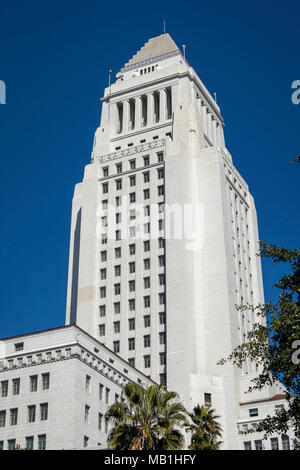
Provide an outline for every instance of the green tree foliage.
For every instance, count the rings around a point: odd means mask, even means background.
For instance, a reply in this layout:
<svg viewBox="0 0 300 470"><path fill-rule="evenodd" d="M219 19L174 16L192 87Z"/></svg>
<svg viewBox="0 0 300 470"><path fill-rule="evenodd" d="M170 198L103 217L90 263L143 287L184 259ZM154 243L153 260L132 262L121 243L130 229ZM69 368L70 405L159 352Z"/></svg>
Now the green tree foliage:
<svg viewBox="0 0 300 470"><path fill-rule="evenodd" d="M289 428L295 433L294 448L300 448L300 249L290 250L286 248L260 242L260 257L271 258L273 266L283 262L287 273L273 286L279 290L277 302L257 306L247 305L239 306L238 310L251 310L256 313L257 320L252 331L248 333L246 341L234 349L228 358L220 360L220 365L229 360L240 368L248 359L258 364L258 373L249 391L262 389L266 386L281 383L286 391L287 406L283 409L276 412L275 416L269 416L251 428L248 432L263 432L265 437L274 433L285 434Z"/></svg>
<svg viewBox="0 0 300 470"><path fill-rule="evenodd" d="M187 426L187 430L191 432L191 443L189 447L190 450L218 450L222 442L218 440L221 435L221 427L217 421L219 417L215 415L215 410L209 407L201 406L198 404L189 415L191 419L192 423Z"/></svg>
<svg viewBox="0 0 300 470"><path fill-rule="evenodd" d="M113 428L109 436L108 441L109 449L128 450L177 450L182 449L184 442L184 437L180 430L187 424L187 414L184 407L180 402L177 393L166 391L163 386L151 386L144 388L137 384L127 384L122 391L122 400L113 404L105 414L113 424Z"/></svg>

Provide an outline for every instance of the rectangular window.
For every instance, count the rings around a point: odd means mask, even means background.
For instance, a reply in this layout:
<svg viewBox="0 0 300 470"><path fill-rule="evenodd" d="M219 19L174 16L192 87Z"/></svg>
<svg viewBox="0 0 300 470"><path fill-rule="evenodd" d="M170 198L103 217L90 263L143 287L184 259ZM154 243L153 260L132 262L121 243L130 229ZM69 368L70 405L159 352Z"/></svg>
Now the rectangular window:
<svg viewBox="0 0 300 470"><path fill-rule="evenodd" d="M38 450L46 450L46 435L39 435L38 438Z"/></svg>
<svg viewBox="0 0 300 470"><path fill-rule="evenodd" d="M150 251L150 240L146 240L145 242L144 240L144 252L146 252Z"/></svg>
<svg viewBox="0 0 300 470"><path fill-rule="evenodd" d="M84 436L84 441L83 446L84 448L88 447L89 439L89 437L88 436Z"/></svg>
<svg viewBox="0 0 300 470"><path fill-rule="evenodd" d="M101 260L102 262L106 262L107 260L107 252L105 251L101 251Z"/></svg>
<svg viewBox="0 0 300 470"><path fill-rule="evenodd" d="M150 198L150 191L149 189L145 189L143 192L144 196L144 200L146 200Z"/></svg>
<svg viewBox="0 0 300 470"><path fill-rule="evenodd" d="M114 325L114 333L120 333L120 321L117 321L113 323Z"/></svg>
<svg viewBox="0 0 300 470"><path fill-rule="evenodd" d="M108 192L108 183L103 183L102 186L102 190L103 194L107 194Z"/></svg>
<svg viewBox="0 0 300 470"><path fill-rule="evenodd" d="M165 275L163 274L159 274L159 285L164 285L165 283Z"/></svg>
<svg viewBox="0 0 300 470"><path fill-rule="evenodd" d="M130 181L130 186L135 186L136 184L136 178L134 174L133 176L131 176L129 177Z"/></svg>
<svg viewBox="0 0 300 470"><path fill-rule="evenodd" d="M135 203L136 199L136 195L133 191L133 193L130 193L129 196L130 203Z"/></svg>
<svg viewBox="0 0 300 470"><path fill-rule="evenodd" d="M135 338L129 338L128 341L128 346L129 350L135 350Z"/></svg>
<svg viewBox="0 0 300 470"><path fill-rule="evenodd" d="M144 225L144 234L149 234L150 232L150 224L149 222L145 224Z"/></svg>
<svg viewBox="0 0 300 470"><path fill-rule="evenodd" d="M166 355L165 353L161 353L159 354L160 360L160 364L161 366L165 366L166 364Z"/></svg>
<svg viewBox="0 0 300 470"><path fill-rule="evenodd" d="M108 432L109 419L107 416L105 419L105 433L109 433Z"/></svg>
<svg viewBox="0 0 300 470"><path fill-rule="evenodd" d="M160 324L165 324L166 322L166 313L164 312L160 312L159 315L159 320Z"/></svg>
<svg viewBox="0 0 300 470"><path fill-rule="evenodd" d="M145 335L144 338L144 347L150 347L151 343L150 339L150 335Z"/></svg>
<svg viewBox="0 0 300 470"><path fill-rule="evenodd" d="M248 451L252 449L251 441L245 441L244 444L244 450L248 450Z"/></svg>
<svg viewBox="0 0 300 470"><path fill-rule="evenodd" d="M144 308L149 308L150 306L150 296L144 296Z"/></svg>
<svg viewBox="0 0 300 470"><path fill-rule="evenodd" d="M114 341L113 343L113 347L114 353L118 354L120 351L120 341Z"/></svg>
<svg viewBox="0 0 300 470"><path fill-rule="evenodd" d="M254 409L249 409L249 416L252 417L258 416L258 408L252 408Z"/></svg>
<svg viewBox="0 0 300 470"><path fill-rule="evenodd" d="M121 205L121 196L117 196L116 195L115 200L116 207L120 207Z"/></svg>
<svg viewBox="0 0 300 470"><path fill-rule="evenodd" d="M131 273L135 273L135 262L130 262L129 265L129 272Z"/></svg>
<svg viewBox="0 0 300 470"><path fill-rule="evenodd" d="M110 389L108 388L106 388L105 393L105 403L108 404L109 404Z"/></svg>
<svg viewBox="0 0 300 470"><path fill-rule="evenodd" d="M43 373L42 376L42 389L44 390L48 390L50 386L50 373Z"/></svg>
<svg viewBox="0 0 300 470"><path fill-rule="evenodd" d="M282 435L282 450L290 450L290 444L289 437L286 435Z"/></svg>
<svg viewBox="0 0 300 470"><path fill-rule="evenodd" d="M165 303L165 293L159 293L159 303L160 305L164 305Z"/></svg>
<svg viewBox="0 0 300 470"><path fill-rule="evenodd" d="M164 162L163 161L163 152L158 152L157 155L157 159L158 163Z"/></svg>
<svg viewBox="0 0 300 470"><path fill-rule="evenodd" d="M87 375L86 376L85 391L89 393L90 393L91 389L91 377Z"/></svg>
<svg viewBox="0 0 300 470"><path fill-rule="evenodd" d="M121 190L122 188L122 181L123 180L119 179L117 180L116 181L116 190Z"/></svg>
<svg viewBox="0 0 300 470"><path fill-rule="evenodd" d="M120 314L120 302L115 302L114 305L114 313L116 314Z"/></svg>
<svg viewBox="0 0 300 470"><path fill-rule="evenodd" d="M109 167L104 167L102 168L103 176L103 177L107 177L109 174Z"/></svg>
<svg viewBox="0 0 300 470"><path fill-rule="evenodd" d="M165 244L165 239L163 238L159 238L158 242L159 240L159 248L164 248Z"/></svg>
<svg viewBox="0 0 300 470"><path fill-rule="evenodd" d="M134 292L135 290L135 280L130 280L129 283L129 290L130 292Z"/></svg>
<svg viewBox="0 0 300 470"><path fill-rule="evenodd" d="M90 407L87 405L85 405L85 423L89 423L90 415Z"/></svg>
<svg viewBox="0 0 300 470"><path fill-rule="evenodd" d="M103 234L101 234L101 243L104 244L102 245L107 244L107 234L105 233Z"/></svg>
<svg viewBox="0 0 300 470"><path fill-rule="evenodd" d="M15 450L16 446L16 441L15 439L11 439L9 440L8 441L8 450Z"/></svg>
<svg viewBox="0 0 300 470"><path fill-rule="evenodd" d="M279 447L278 438L271 438L271 450L279 450Z"/></svg>
<svg viewBox="0 0 300 470"><path fill-rule="evenodd" d="M159 335L159 344L162 345L166 343L166 333L164 332L160 332Z"/></svg>
<svg viewBox="0 0 300 470"><path fill-rule="evenodd" d="M160 375L160 385L165 385L167 384L166 375L167 374L163 373L161 374Z"/></svg>
<svg viewBox="0 0 300 470"><path fill-rule="evenodd" d="M145 172L144 174L143 172L144 178L144 183L146 183L150 181L150 172Z"/></svg>
<svg viewBox="0 0 300 470"><path fill-rule="evenodd" d="M3 380L5 381L1 381L1 397L7 397L8 395L8 380Z"/></svg>
<svg viewBox="0 0 300 470"><path fill-rule="evenodd" d="M10 409L10 424L11 426L16 425L17 425L18 415L18 409L16 408L12 409Z"/></svg>
<svg viewBox="0 0 300 470"><path fill-rule="evenodd" d="M130 238L134 238L136 235L136 228L134 227L129 227L129 232Z"/></svg>
<svg viewBox="0 0 300 470"><path fill-rule="evenodd" d="M24 343L22 342L18 343L15 343L15 351L20 351L24 349Z"/></svg>
<svg viewBox="0 0 300 470"><path fill-rule="evenodd" d="M116 170L117 174L123 173L122 172L122 163L118 163L117 165L116 163Z"/></svg>
<svg viewBox="0 0 300 470"><path fill-rule="evenodd" d="M131 220L135 220L136 218L136 213L135 209L131 209L129 213L130 219Z"/></svg>
<svg viewBox="0 0 300 470"><path fill-rule="evenodd" d="M100 276L101 280L105 280L106 278L106 268L104 268L100 270Z"/></svg>
<svg viewBox="0 0 300 470"><path fill-rule="evenodd" d="M26 441L25 448L28 450L33 450L34 446L34 437L32 436L28 436L30 437L26 437L25 440Z"/></svg>
<svg viewBox="0 0 300 470"><path fill-rule="evenodd" d="M162 185L160 186L158 186L158 196L163 196L164 194L164 186Z"/></svg>
<svg viewBox="0 0 300 470"><path fill-rule="evenodd" d="M103 400L103 390L104 388L103 384L100 383L99 386L99 399L102 400Z"/></svg>
<svg viewBox="0 0 300 470"><path fill-rule="evenodd" d="M105 210L108 208L108 200L106 199L107 200L103 200L102 203L102 209Z"/></svg>
<svg viewBox="0 0 300 470"><path fill-rule="evenodd" d="M136 319L132 318L128 320L129 324L129 330L135 330L135 320Z"/></svg>
<svg viewBox="0 0 300 470"><path fill-rule="evenodd" d="M115 265L115 276L118 277L121 275L121 265L117 265L116 267Z"/></svg>
<svg viewBox="0 0 300 470"><path fill-rule="evenodd" d="M160 168L156 171L158 172L158 179L162 179L164 176L164 169L162 168Z"/></svg>
<svg viewBox="0 0 300 470"><path fill-rule="evenodd" d="M48 403L42 403L44 404L40 404L40 420L42 420L43 421L48 419Z"/></svg>
<svg viewBox="0 0 300 470"><path fill-rule="evenodd" d="M105 298L106 296L106 287L104 286L100 288L100 298Z"/></svg>
<svg viewBox="0 0 300 470"><path fill-rule="evenodd" d="M210 407L212 404L211 394L209 393L204 393L204 403L205 407Z"/></svg>
<svg viewBox="0 0 300 470"><path fill-rule="evenodd" d="M145 206L144 207L144 215L145 217L150 216L150 207L151 206L147 205Z"/></svg>
<svg viewBox="0 0 300 470"><path fill-rule="evenodd" d="M255 440L254 442L255 446L255 450L263 450L262 441L263 440Z"/></svg>
<svg viewBox="0 0 300 470"><path fill-rule="evenodd" d="M116 214L116 224L121 223L121 213L119 212L117 213Z"/></svg>
<svg viewBox="0 0 300 470"><path fill-rule="evenodd" d="M17 378L12 380L13 384L13 395L19 395L20 391L20 378Z"/></svg>
<svg viewBox="0 0 300 470"><path fill-rule="evenodd" d="M129 299L129 309L130 311L134 311L135 309L135 299Z"/></svg>
<svg viewBox="0 0 300 470"><path fill-rule="evenodd" d="M4 449L4 441L0 441L0 451Z"/></svg>
<svg viewBox="0 0 300 470"><path fill-rule="evenodd" d="M115 234L115 238L117 241L121 240L121 230L116 230Z"/></svg>
<svg viewBox="0 0 300 470"><path fill-rule="evenodd" d="M148 356L144 356L144 367L146 368L150 368L151 364L151 362L150 355L146 355Z"/></svg>
<svg viewBox="0 0 300 470"><path fill-rule="evenodd" d="M159 267L163 267L165 264L165 259L164 255L161 255L158 257L159 261Z"/></svg>
<svg viewBox="0 0 300 470"><path fill-rule="evenodd" d="M121 256L121 247L117 247L116 249L115 247L115 256L116 258L120 258Z"/></svg>
<svg viewBox="0 0 300 470"><path fill-rule="evenodd" d="M100 317L104 317L106 314L106 306L104 305L102 305L99 307Z"/></svg>
<svg viewBox="0 0 300 470"><path fill-rule="evenodd" d="M129 244L129 254L131 255L135 255L135 244L131 244L130 246Z"/></svg>
<svg viewBox="0 0 300 470"><path fill-rule="evenodd" d="M129 161L130 165L130 170L135 170L136 168L136 160L134 159Z"/></svg>
<svg viewBox="0 0 300 470"><path fill-rule="evenodd" d="M145 315L144 318L144 327L146 327L146 328L151 326L151 322L150 315Z"/></svg>
<svg viewBox="0 0 300 470"><path fill-rule="evenodd" d="M0 427L5 427L6 417L6 410L2 410L1 412L0 410Z"/></svg>
<svg viewBox="0 0 300 470"><path fill-rule="evenodd" d="M121 288L120 283L116 283L118 284L114 284L114 291L115 295L120 295L121 291Z"/></svg>
<svg viewBox="0 0 300 470"><path fill-rule="evenodd" d="M146 289L150 288L150 277L145 277L144 280L144 288Z"/></svg>
<svg viewBox="0 0 300 470"><path fill-rule="evenodd" d="M36 410L36 406L34 405L30 405L32 406L28 406L28 421L29 423L34 422L35 422Z"/></svg>
<svg viewBox="0 0 300 470"><path fill-rule="evenodd" d="M150 268L150 258L146 259L144 259L144 268L145 270L149 270Z"/></svg>
<svg viewBox="0 0 300 470"><path fill-rule="evenodd" d="M105 336L105 324L100 324L99 327L99 335L101 336Z"/></svg>
<svg viewBox="0 0 300 470"><path fill-rule="evenodd" d="M128 361L129 364L133 367L135 367L135 359L133 358L129 358Z"/></svg>
<svg viewBox="0 0 300 470"><path fill-rule="evenodd" d="M149 166L150 162L150 160L149 156L144 156L146 157L143 157L144 162L144 166Z"/></svg>
<svg viewBox="0 0 300 470"><path fill-rule="evenodd" d="M30 376L30 391L33 392L37 391L38 377L37 375L33 375L35 376Z"/></svg>

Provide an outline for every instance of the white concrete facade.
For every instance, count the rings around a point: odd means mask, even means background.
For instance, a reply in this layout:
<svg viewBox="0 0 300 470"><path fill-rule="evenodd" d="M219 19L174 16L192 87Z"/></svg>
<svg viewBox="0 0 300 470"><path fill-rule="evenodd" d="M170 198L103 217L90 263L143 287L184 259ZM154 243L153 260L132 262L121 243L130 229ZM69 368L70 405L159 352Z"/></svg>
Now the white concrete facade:
<svg viewBox="0 0 300 470"><path fill-rule="evenodd" d="M117 75L117 81L106 88L102 102L101 123L95 134L91 163L85 167L84 180L75 187L72 214L66 324L75 323L157 382L167 382L168 389L177 391L188 409L209 399L221 418L225 449L238 449L244 446L238 428L241 410L240 403L250 399L245 393L257 371L251 362L241 371L230 364L221 367L216 363L241 343L255 320L250 314L237 312L234 305L244 303L258 304L264 302L260 261L256 254L258 250L258 232L255 205L246 183L233 165L231 156L225 145L223 129L224 123L219 107L167 33L150 40ZM276 393L273 389L252 395L251 399L268 399ZM136 226L136 236L129 228ZM141 227L142 237L137 235Z"/></svg>
<svg viewBox="0 0 300 470"><path fill-rule="evenodd" d="M43 450L68 449L79 449L85 447L102 446L106 447L109 428L104 416L108 407L119 399L125 383L138 383L144 386L152 382L140 372L132 367L78 327L71 325L0 340L0 449L6 450L17 446Z"/></svg>

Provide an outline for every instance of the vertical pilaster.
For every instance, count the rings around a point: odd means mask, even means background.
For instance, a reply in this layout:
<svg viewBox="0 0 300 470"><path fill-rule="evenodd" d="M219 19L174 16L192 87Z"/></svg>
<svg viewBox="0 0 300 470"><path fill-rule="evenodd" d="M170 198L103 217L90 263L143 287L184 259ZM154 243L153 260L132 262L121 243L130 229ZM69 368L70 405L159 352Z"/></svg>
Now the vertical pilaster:
<svg viewBox="0 0 300 470"><path fill-rule="evenodd" d="M140 97L136 97L135 100L135 128L136 130L140 129L141 125L141 99Z"/></svg>
<svg viewBox="0 0 300 470"><path fill-rule="evenodd" d="M154 108L153 95L152 93L148 93L147 96L147 125L152 125L153 123L154 117L153 106Z"/></svg>
<svg viewBox="0 0 300 470"><path fill-rule="evenodd" d="M127 132L129 129L129 104L128 100L125 100L123 103L123 132Z"/></svg>
<svg viewBox="0 0 300 470"><path fill-rule="evenodd" d="M160 121L165 121L166 119L166 93L165 89L163 89L159 91L160 101Z"/></svg>

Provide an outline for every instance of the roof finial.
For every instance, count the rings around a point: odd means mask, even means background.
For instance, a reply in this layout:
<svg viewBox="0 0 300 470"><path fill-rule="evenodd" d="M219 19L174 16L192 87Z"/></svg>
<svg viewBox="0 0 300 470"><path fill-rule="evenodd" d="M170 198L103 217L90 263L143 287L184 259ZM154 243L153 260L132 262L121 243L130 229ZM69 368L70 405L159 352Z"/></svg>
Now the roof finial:
<svg viewBox="0 0 300 470"><path fill-rule="evenodd" d="M164 19L163 22L163 29L162 33L165 34L166 34L166 23Z"/></svg>
<svg viewBox="0 0 300 470"><path fill-rule="evenodd" d="M217 93L216 92L212 93L214 94L214 99L217 104Z"/></svg>
<svg viewBox="0 0 300 470"><path fill-rule="evenodd" d="M183 55L185 60L186 55L185 53L186 47L186 45L182 45L183 51Z"/></svg>

